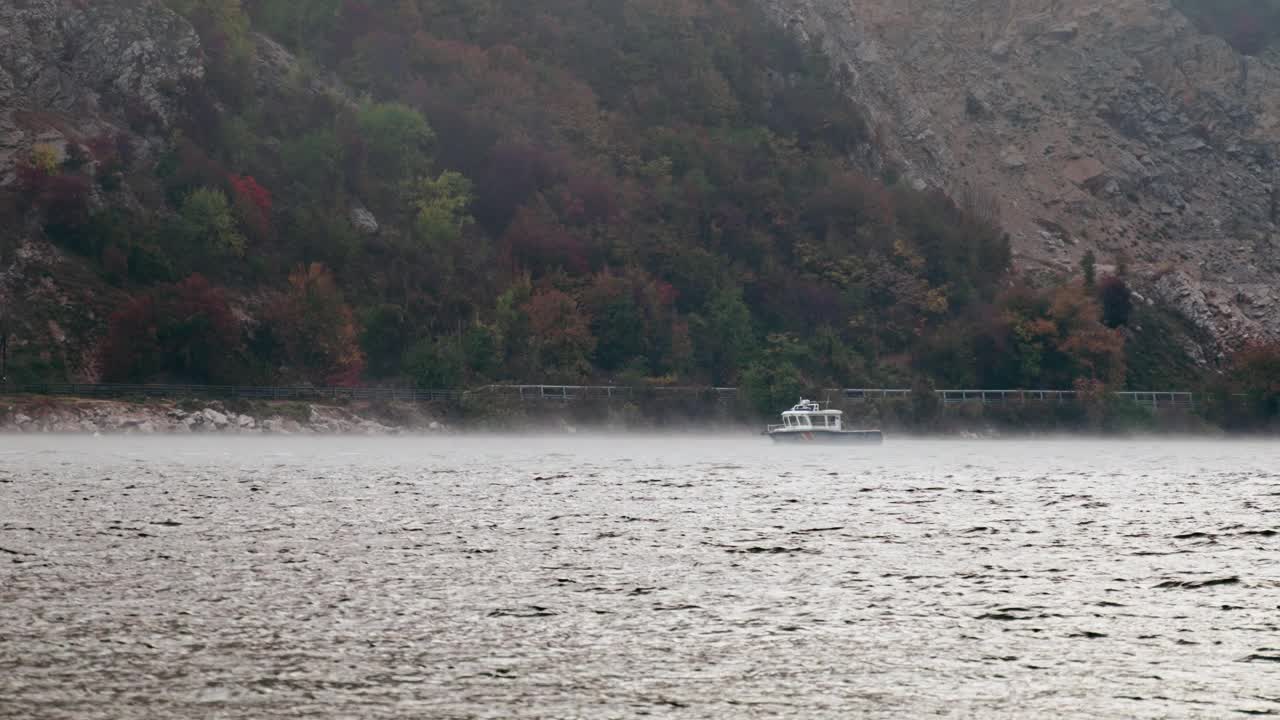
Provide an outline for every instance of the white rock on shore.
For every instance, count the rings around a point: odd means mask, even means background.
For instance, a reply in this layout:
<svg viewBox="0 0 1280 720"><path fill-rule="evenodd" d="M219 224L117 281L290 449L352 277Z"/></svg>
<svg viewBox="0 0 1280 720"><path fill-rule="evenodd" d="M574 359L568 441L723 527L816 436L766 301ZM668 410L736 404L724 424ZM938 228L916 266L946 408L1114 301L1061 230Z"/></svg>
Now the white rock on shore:
<svg viewBox="0 0 1280 720"><path fill-rule="evenodd" d="M415 411L404 415L418 420L401 425L389 425L348 408L314 405L307 407L306 422L283 416L267 405L258 416L229 411L219 403L189 411L171 404L137 405L119 402L75 401L50 402L46 399L33 398L0 407L0 433L67 433L184 434L197 433L294 435L301 434L326 434L391 435L407 432L445 432L445 426Z"/></svg>

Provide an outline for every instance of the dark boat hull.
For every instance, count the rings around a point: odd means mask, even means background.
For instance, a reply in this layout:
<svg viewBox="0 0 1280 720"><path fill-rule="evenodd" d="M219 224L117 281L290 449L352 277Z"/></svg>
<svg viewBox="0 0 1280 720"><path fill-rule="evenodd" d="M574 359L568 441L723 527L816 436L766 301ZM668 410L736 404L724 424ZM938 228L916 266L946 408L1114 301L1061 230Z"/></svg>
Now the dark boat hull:
<svg viewBox="0 0 1280 720"><path fill-rule="evenodd" d="M862 431L830 431L814 430L816 431L792 432L772 432L767 434L776 442L785 443L859 444L881 444L884 436L880 430Z"/></svg>

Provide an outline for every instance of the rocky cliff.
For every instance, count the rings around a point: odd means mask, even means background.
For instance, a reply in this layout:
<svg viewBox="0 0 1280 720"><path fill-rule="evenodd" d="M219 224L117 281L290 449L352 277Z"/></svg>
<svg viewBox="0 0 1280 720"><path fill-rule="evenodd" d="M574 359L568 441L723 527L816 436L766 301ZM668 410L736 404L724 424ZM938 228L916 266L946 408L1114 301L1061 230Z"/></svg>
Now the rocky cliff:
<svg viewBox="0 0 1280 720"><path fill-rule="evenodd" d="M1203 34L1165 0L759 0L778 21L821 47L848 72L853 94L867 107L881 141L916 186L935 186L992 208L1012 234L1020 266L1034 273L1072 273L1084 252L1093 248L1104 265L1118 258L1127 263L1140 289L1151 299L1172 305L1218 340L1220 351L1256 336L1280 336L1280 189L1276 188L1275 156L1280 137L1280 63L1274 58L1241 56L1221 39Z"/></svg>
<svg viewBox="0 0 1280 720"><path fill-rule="evenodd" d="M175 109L174 96L183 80L203 77L201 46L190 24L154 0L113 0L109 2L79 2L75 0L10 0L0 5L0 182L11 182L15 158L28 156L34 143L48 143L64 153L67 141L83 141L100 132L131 127L137 131L158 130L171 119Z"/></svg>
<svg viewBox="0 0 1280 720"><path fill-rule="evenodd" d="M200 42L190 24L156 0L113 0L107 2L76 0L7 0L0 4L0 192L14 187L17 162L31 158L37 147L53 153L53 161L64 162L73 148L84 147L97 138L120 138L127 143L138 167L150 167L163 146L178 107L182 86L205 75ZM10 333L10 354L39 355L39 362L78 377L85 377L92 340L122 297L119 291L105 285L85 263L48 243L22 213L0 203L0 318ZM110 199L96 192L90 199L93 206L145 204L135 179L127 176Z"/></svg>

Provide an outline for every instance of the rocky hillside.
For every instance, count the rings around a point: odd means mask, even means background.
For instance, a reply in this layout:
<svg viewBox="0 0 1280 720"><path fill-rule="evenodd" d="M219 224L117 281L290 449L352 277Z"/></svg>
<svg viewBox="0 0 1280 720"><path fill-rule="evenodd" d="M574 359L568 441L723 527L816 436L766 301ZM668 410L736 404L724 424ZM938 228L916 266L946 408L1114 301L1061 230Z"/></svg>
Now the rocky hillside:
<svg viewBox="0 0 1280 720"><path fill-rule="evenodd" d="M1012 233L1020 265L1059 273L1072 271L1089 248L1104 262L1127 262L1145 296L1176 308L1228 347L1251 337L1280 335L1280 178L1276 174L1276 149L1280 139L1280 64L1274 56L1244 57L1220 38L1204 33L1165 0L759 0L779 22L821 46L850 73L852 93L870 110L875 130L913 183L985 199Z"/></svg>
<svg viewBox="0 0 1280 720"><path fill-rule="evenodd" d="M0 191L12 191L17 184L16 168L39 152L48 154L45 163L64 165L77 150L95 144L120 145L131 169L150 166L161 152L179 106L180 87L205 75L200 41L189 23L155 0L126 0L107 2L71 2L67 0L16 0L0 4ZM29 355L51 373L74 372L93 363L87 357L110 312L121 302L123 295L75 257L69 257L47 242L34 220L17 206L18 199L4 193L0 198L0 316L11 336L11 355ZM109 198L96 186L90 201L93 206L138 206L155 201L134 192L148 189L148 182L112 182L115 193ZM125 164L117 168L100 167L102 174L127 175Z"/></svg>

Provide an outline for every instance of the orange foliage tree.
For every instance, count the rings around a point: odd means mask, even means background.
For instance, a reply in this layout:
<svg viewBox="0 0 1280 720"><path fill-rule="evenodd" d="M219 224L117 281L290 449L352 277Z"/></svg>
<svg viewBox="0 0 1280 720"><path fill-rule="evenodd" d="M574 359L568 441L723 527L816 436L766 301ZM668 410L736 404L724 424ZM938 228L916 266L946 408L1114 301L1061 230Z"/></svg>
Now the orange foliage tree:
<svg viewBox="0 0 1280 720"><path fill-rule="evenodd" d="M336 283L332 272L319 262L295 269L289 276L287 289L272 301L266 313L269 325L287 374L320 385L352 386L358 384L365 365L365 358L359 344L359 330L353 314Z"/></svg>
<svg viewBox="0 0 1280 720"><path fill-rule="evenodd" d="M522 309L529 318L533 353L540 368L551 376L570 380L584 377L590 370L589 358L595 347L596 342L590 331L589 320L572 297L559 290L549 288L536 291Z"/></svg>

